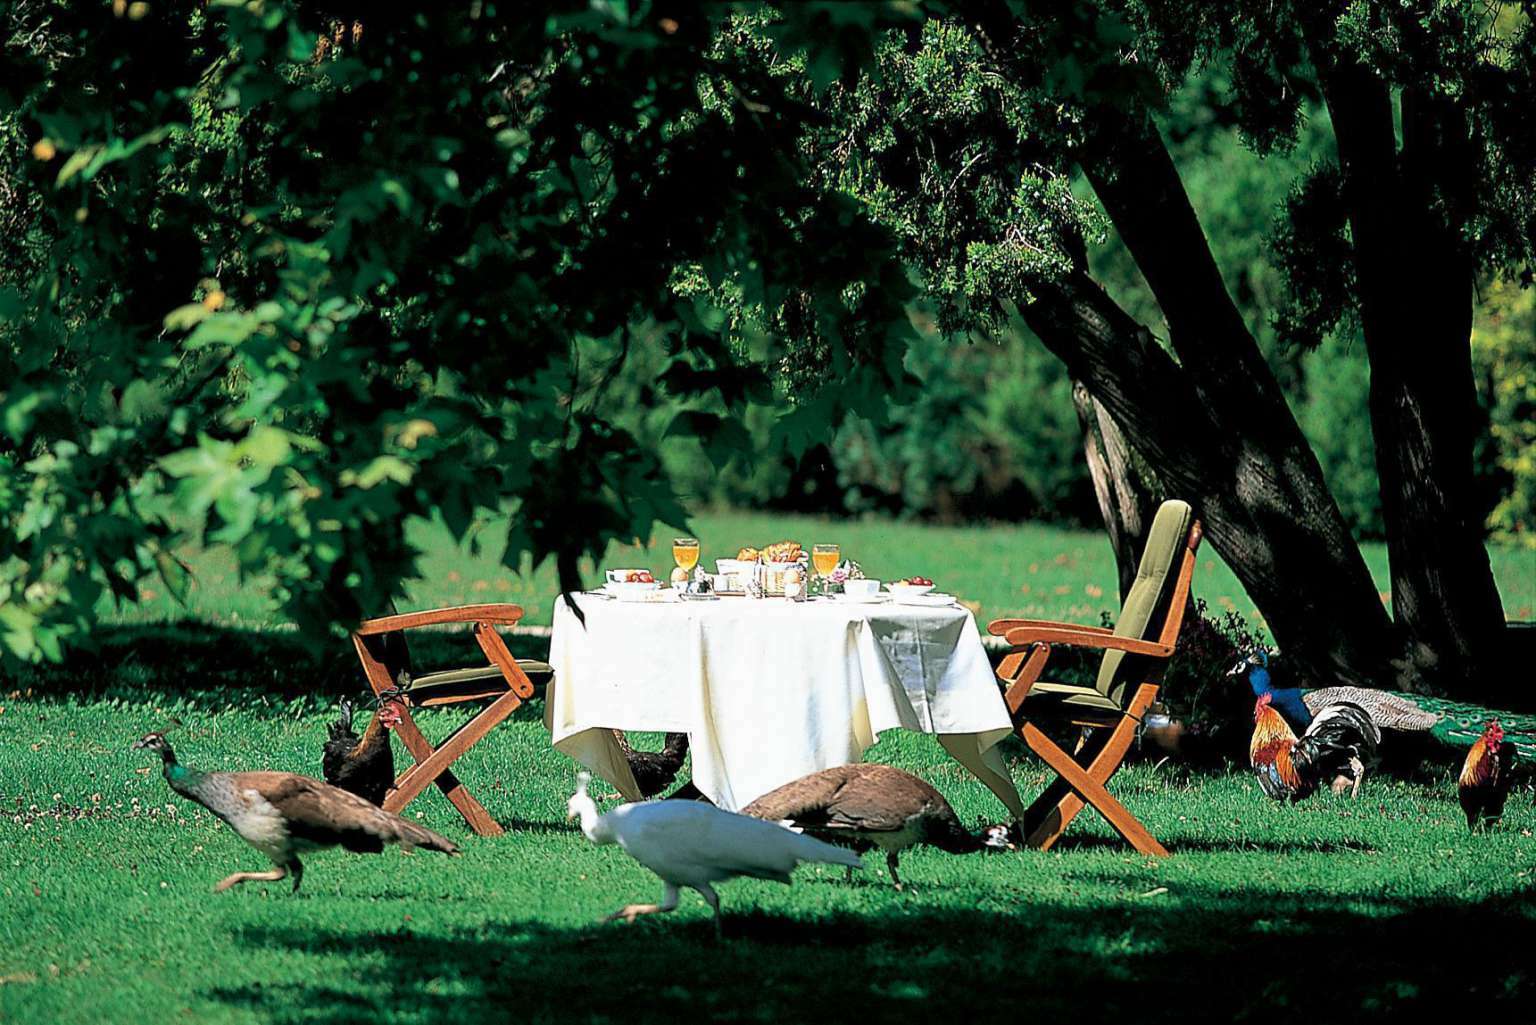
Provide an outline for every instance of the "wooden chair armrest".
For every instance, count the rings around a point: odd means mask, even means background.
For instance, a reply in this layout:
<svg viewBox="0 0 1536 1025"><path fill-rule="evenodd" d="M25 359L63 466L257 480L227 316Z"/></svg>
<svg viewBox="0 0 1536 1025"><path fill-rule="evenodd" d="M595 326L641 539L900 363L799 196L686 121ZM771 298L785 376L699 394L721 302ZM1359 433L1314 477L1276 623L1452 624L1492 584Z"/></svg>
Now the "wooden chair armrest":
<svg viewBox="0 0 1536 1025"><path fill-rule="evenodd" d="M430 625L449 623L476 622L510 626L519 621L525 612L517 604L494 603L442 608L375 618L363 621L354 632L362 636L395 632Z"/></svg>
<svg viewBox="0 0 1536 1025"><path fill-rule="evenodd" d="M1098 633L1067 626L1052 625L1036 627L1023 627L1008 631L1005 638L1011 646L1020 647L1041 643L1052 644L1064 644L1082 647L1114 649L1136 654L1160 657L1167 657L1173 653L1174 646L1135 638L1117 636L1107 632Z"/></svg>
<svg viewBox="0 0 1536 1025"><path fill-rule="evenodd" d="M1110 634L1114 631L1108 627L1090 626L1045 620L1016 618L1005 618L992 621L988 626L988 632L993 635L1004 636L1011 630L1023 627L1036 627L1065 628L1084 632Z"/></svg>

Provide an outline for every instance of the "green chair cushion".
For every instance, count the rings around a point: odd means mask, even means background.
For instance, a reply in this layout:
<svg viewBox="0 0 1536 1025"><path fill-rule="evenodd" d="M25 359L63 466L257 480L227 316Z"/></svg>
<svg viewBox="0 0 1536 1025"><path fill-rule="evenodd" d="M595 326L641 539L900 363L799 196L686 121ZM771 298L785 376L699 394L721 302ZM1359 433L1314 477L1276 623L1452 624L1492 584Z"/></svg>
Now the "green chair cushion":
<svg viewBox="0 0 1536 1025"><path fill-rule="evenodd" d="M1165 615L1154 615L1161 610L1166 612L1176 558L1185 545L1193 517L1192 508L1186 501L1170 500L1163 503L1156 514L1138 568L1136 577L1124 603L1114 631L1116 636L1153 640L1162 626ZM1134 669L1146 660L1135 658L1127 659L1127 652L1108 651L1103 658L1095 687L1098 693L1111 699L1119 708Z"/></svg>
<svg viewBox="0 0 1536 1025"><path fill-rule="evenodd" d="M468 682L501 677L500 669L492 665L434 672L412 678L409 690L413 695L437 688L445 688ZM530 659L518 659L517 663L526 675L533 677L553 675L554 670L548 663Z"/></svg>
<svg viewBox="0 0 1536 1025"><path fill-rule="evenodd" d="M1052 706L1061 706L1065 708L1087 708L1115 712L1121 711L1121 707L1117 702L1098 692L1096 688L1048 681L1037 681L1030 689L1025 702L1026 713L1034 713Z"/></svg>

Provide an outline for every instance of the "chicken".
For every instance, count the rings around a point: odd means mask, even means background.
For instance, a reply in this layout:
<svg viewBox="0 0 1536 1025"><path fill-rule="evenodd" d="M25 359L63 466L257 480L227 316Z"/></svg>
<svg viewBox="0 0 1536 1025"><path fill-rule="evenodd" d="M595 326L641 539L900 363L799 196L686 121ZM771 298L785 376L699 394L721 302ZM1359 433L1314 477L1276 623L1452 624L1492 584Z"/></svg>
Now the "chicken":
<svg viewBox="0 0 1536 1025"><path fill-rule="evenodd" d="M628 904L606 917L607 922L621 918L630 923L642 915L669 912L677 908L681 886L691 888L700 894L713 910L717 936L721 928L719 899L711 884L736 877L750 877L790 884L792 870L803 861L862 867L856 855L786 828L696 802L649 802L624 804L600 816L587 790L592 776L584 772L578 776L578 786L567 806L568 819L579 819L583 833L594 845L616 844L664 882L663 898L659 904Z"/></svg>
<svg viewBox="0 0 1536 1025"><path fill-rule="evenodd" d="M892 883L899 889L898 856L906 849L922 842L954 854L1009 848L1007 827L992 826L978 835L967 831L943 795L926 782L891 766L870 763L839 766L805 776L761 796L742 809L742 814L772 821L780 821L821 840L850 848L859 853L878 847L885 852Z"/></svg>
<svg viewBox="0 0 1536 1025"><path fill-rule="evenodd" d="M456 855L458 847L438 833L372 805L360 797L311 778L287 772L201 772L181 764L162 733L152 731L131 746L154 751L161 756L164 777L173 791L213 812L251 846L268 856L275 868L268 872L234 872L214 887L216 893L248 881L276 882L292 875L294 892L298 891L304 870L299 854L335 846L357 853L379 853L385 845L397 843L407 849L415 847Z"/></svg>
<svg viewBox="0 0 1536 1025"><path fill-rule="evenodd" d="M1501 819L1508 794L1514 782L1518 754L1514 744L1505 740L1504 732L1498 720L1492 720L1487 725L1481 737L1474 742L1466 757L1458 781L1458 799L1467 818L1469 828L1475 831L1479 823L1487 827L1497 823Z"/></svg>
<svg viewBox="0 0 1536 1025"><path fill-rule="evenodd" d="M1320 708L1299 740L1281 714L1271 705L1271 695L1263 694L1255 704L1255 728L1250 744L1250 762L1263 792L1272 799L1297 801L1312 795L1325 781L1336 793L1348 789L1357 797L1368 764L1373 763L1382 734L1365 710L1346 701Z"/></svg>
<svg viewBox="0 0 1536 1025"><path fill-rule="evenodd" d="M340 703L340 718L331 725L329 738L323 746L322 763L323 777L327 783L359 796L380 807L395 781L394 762L388 733L402 721L398 701L384 700L379 706L360 739L352 729L352 703L344 700Z"/></svg>
<svg viewBox="0 0 1536 1025"><path fill-rule="evenodd" d="M689 739L686 733L666 733L662 752L635 751L622 731L614 729L613 734L628 763L641 795L648 798L659 794L674 781L689 749Z"/></svg>

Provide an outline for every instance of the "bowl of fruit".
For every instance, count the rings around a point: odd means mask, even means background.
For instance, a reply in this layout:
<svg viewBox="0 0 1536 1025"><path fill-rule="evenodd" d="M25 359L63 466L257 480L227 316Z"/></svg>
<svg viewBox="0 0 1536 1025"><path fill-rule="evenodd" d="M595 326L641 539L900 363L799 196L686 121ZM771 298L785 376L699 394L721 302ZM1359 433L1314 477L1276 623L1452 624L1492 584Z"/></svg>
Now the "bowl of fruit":
<svg viewBox="0 0 1536 1025"><path fill-rule="evenodd" d="M607 570L607 581L606 590L617 597L633 599L658 590L661 586L648 569Z"/></svg>
<svg viewBox="0 0 1536 1025"><path fill-rule="evenodd" d="M886 586L894 595L905 596L923 595L933 591L935 585L932 580L921 576L916 576L888 582Z"/></svg>

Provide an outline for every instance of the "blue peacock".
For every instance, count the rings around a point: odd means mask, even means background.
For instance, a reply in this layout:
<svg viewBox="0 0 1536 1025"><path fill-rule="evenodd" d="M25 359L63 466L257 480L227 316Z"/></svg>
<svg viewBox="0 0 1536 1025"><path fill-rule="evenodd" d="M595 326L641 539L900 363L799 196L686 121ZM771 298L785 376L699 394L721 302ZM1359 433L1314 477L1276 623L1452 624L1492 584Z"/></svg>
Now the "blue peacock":
<svg viewBox="0 0 1536 1025"><path fill-rule="evenodd" d="M1440 720L1442 716L1426 710L1407 697L1378 689L1350 686L1337 686L1303 691L1300 687L1277 687L1272 676L1268 650L1258 646L1237 662L1228 672L1228 677L1242 677L1247 680L1256 699L1269 695L1271 705L1298 736L1304 734L1318 712L1325 708L1342 703L1352 704L1364 710L1379 729L1401 733L1429 732Z"/></svg>

